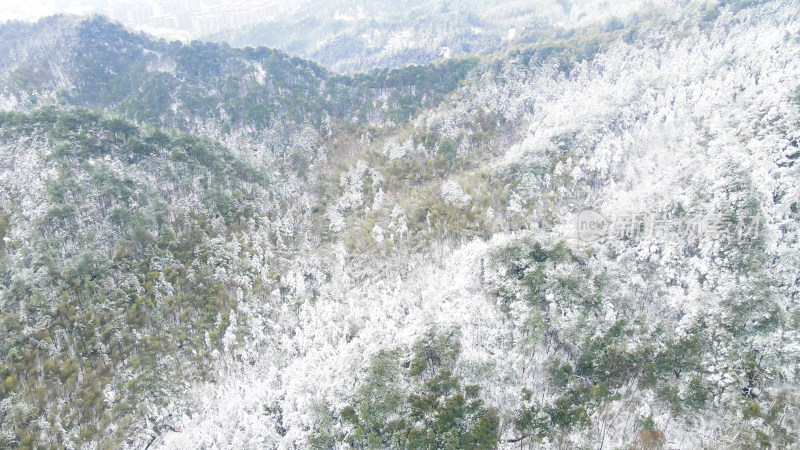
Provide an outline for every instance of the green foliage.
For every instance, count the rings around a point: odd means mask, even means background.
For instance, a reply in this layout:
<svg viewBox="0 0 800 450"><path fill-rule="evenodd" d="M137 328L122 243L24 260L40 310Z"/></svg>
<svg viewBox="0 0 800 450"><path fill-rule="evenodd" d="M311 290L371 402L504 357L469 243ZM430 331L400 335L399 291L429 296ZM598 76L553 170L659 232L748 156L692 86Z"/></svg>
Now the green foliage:
<svg viewBox="0 0 800 450"><path fill-rule="evenodd" d="M458 148L457 144L453 139L449 138L445 138L440 141L438 149L438 153L448 160L451 161L456 158Z"/></svg>
<svg viewBox="0 0 800 450"><path fill-rule="evenodd" d="M574 429L587 428L591 423L590 416L594 410L610 401L619 399L619 395L614 393L606 383L587 380L576 375L570 365L557 359L551 359L548 363L548 369L551 383L557 388L557 397L550 402L543 404L533 399L532 392L527 389L522 389L522 404L513 421L514 430L517 437L512 439L513 442L525 440L533 441L551 437L558 432L568 432Z"/></svg>
<svg viewBox="0 0 800 450"><path fill-rule="evenodd" d="M3 288L0 294L0 400L14 411L24 410L50 424L62 424L64 432L54 428L42 434L22 419L2 419L16 428L0 430L11 446L36 448L43 437L81 447L104 439L107 446L122 445L131 429L126 427L113 431L111 423L125 423L141 404L158 402L153 393L171 390L177 379L202 379L208 353L219 347L233 304L234 281L214 275L219 267L243 276L251 276L247 255L236 245L220 248L219 243L239 241L241 228L252 216L265 214L260 199L266 191L267 181L261 172L241 162L219 143L203 138L140 127L123 119L80 109L61 109L49 107L26 113L0 112L0 141L13 141L28 136L48 144L40 149L46 174L40 201L44 212L38 220L22 214L13 201L0 214L0 240L12 225L19 226L26 239L18 245L4 248L0 255ZM38 268L35 281L23 274L18 266L5 266L6 252ZM107 404L103 393L107 388L124 393L114 404ZM175 207L180 199L196 198L192 209ZM144 171L159 181L156 186L140 176ZM205 182L185 183L194 178Z"/></svg>
<svg viewBox="0 0 800 450"><path fill-rule="evenodd" d="M11 215L0 210L0 249L2 249L6 246L4 240L7 234L11 227L10 220Z"/></svg>
<svg viewBox="0 0 800 450"><path fill-rule="evenodd" d="M580 376L595 382L602 382L614 387L618 387L640 372L640 363L643 359L643 355L637 351L632 352L627 349L625 337L632 335L634 331L626 327L626 320L620 320L611 327L603 336L589 339L583 347L583 351L578 359L575 371Z"/></svg>
<svg viewBox="0 0 800 450"><path fill-rule="evenodd" d="M528 301L540 308L549 308L545 294L549 291L566 304L578 304L589 312L599 307L603 284L603 278L597 276L585 267L585 263L574 255L564 242L559 242L548 249L540 242L529 239L521 239L496 251L491 256L493 265L505 269L507 281L498 286L497 294L509 300L513 297L515 292L522 291Z"/></svg>
<svg viewBox="0 0 800 450"><path fill-rule="evenodd" d="M460 335L457 329L450 330L446 332L437 332L434 328L426 332L425 336L415 343L413 350L413 355L410 365L409 372L411 376L420 376L441 366L450 367L454 364L460 352Z"/></svg>
<svg viewBox="0 0 800 450"><path fill-rule="evenodd" d="M325 443L342 440L358 448L488 449L497 447L500 420L496 409L485 406L480 397L480 388L476 386L463 386L460 380L452 371L460 351L457 330L440 333L431 329L414 346L409 356L401 349L382 351L373 357L367 374L351 404L338 411L338 420L346 432L338 438L332 435L337 428L318 429L310 442L313 446L324 447Z"/></svg>
<svg viewBox="0 0 800 450"><path fill-rule="evenodd" d="M551 424L553 420L547 413L542 406L532 401L532 392L523 387L522 394L523 404L513 421L514 432L520 437L514 439L520 440L533 437L541 439L547 437L551 434Z"/></svg>
<svg viewBox="0 0 800 450"><path fill-rule="evenodd" d="M584 266L585 262L563 243L548 246L532 239L520 239L493 252L491 262L502 276L494 289L503 302L526 301L532 309L531 316L522 320L522 325L534 320L542 326L536 330L549 345L566 350L567 359L552 359L548 364L549 382L557 396L550 402L538 403L526 395L513 423L517 439L532 442L577 428L590 426L593 414L631 385L654 390L660 399L676 414L706 409L718 400L719 389L707 382L706 354L713 338L704 333L708 325L702 317L679 336L655 324L646 324L635 318L621 319L605 327L584 332L582 342L574 342L575 330L554 329L552 322L539 320L554 308L573 308L588 317L585 323L590 323L604 293L605 278L592 273ZM782 320L766 300L770 297L756 283L734 295L735 300L724 304L737 310L730 317L754 317L746 321L735 320L726 325L732 334L752 335L755 330L773 330ZM744 351L729 358L735 365L743 398L753 398L762 390L768 375L759 355L752 351ZM651 430L649 437L660 443L660 430ZM738 326L747 326L748 330L739 330Z"/></svg>

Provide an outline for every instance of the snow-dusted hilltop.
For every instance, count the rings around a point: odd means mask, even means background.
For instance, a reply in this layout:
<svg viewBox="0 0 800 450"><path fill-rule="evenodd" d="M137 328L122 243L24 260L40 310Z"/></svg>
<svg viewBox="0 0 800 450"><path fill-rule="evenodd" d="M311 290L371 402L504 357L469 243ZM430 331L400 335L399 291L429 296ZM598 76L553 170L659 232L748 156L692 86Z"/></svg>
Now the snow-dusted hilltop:
<svg viewBox="0 0 800 450"><path fill-rule="evenodd" d="M491 55L342 77L276 51L153 41L98 19L53 18L33 26L8 23L1 30L0 76L4 81L0 127L0 447L146 448L791 448L800 444L800 304L800 228L800 7L793 1L692 2L681 6L628 3L611 8L589 1L572 4L559 27L542 27L536 39L517 39Z"/></svg>

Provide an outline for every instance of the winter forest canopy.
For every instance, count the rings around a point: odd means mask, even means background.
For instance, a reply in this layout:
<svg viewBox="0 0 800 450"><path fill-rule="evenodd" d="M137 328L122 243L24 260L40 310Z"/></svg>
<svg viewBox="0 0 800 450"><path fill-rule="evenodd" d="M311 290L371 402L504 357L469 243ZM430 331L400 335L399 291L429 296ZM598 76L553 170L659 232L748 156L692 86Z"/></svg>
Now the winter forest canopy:
<svg viewBox="0 0 800 450"><path fill-rule="evenodd" d="M800 164L800 8L792 0L526 1L311 1L308 9L271 21L189 42L170 41L134 31L101 16L51 16L33 23L9 21L0 25L0 448L306 448L542 449L795 448L800 443Z"/></svg>

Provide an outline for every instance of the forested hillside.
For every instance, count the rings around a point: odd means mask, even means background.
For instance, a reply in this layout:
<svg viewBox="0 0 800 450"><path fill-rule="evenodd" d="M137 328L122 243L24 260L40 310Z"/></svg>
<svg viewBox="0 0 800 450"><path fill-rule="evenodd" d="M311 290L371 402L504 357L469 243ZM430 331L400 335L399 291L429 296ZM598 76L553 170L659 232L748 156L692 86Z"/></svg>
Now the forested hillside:
<svg viewBox="0 0 800 450"><path fill-rule="evenodd" d="M450 60L440 64L391 70L377 69L369 74L350 77L332 75L316 64L265 47L237 49L228 46L196 41L186 45L175 42L155 41L142 34L133 34L101 17L86 19L57 16L34 24L10 23L2 28L2 53L3 104L13 107L29 107L54 101L73 106L105 109L139 122L185 130L196 130L200 127L215 127L225 132L244 127L262 129L271 124L288 122L321 125L324 120L353 120L359 122L407 119L414 111L437 104L475 64L474 59Z"/></svg>
<svg viewBox="0 0 800 450"><path fill-rule="evenodd" d="M7 23L0 30L0 448L791 448L800 444L799 166L800 112L800 8L790 0L689 2L668 8L631 3L607 18L602 2L573 2L570 25L532 28L503 44L486 43L486 53L346 76L276 50L195 42L183 45L129 32L103 18L51 17L35 24ZM587 217L604 228L581 229Z"/></svg>

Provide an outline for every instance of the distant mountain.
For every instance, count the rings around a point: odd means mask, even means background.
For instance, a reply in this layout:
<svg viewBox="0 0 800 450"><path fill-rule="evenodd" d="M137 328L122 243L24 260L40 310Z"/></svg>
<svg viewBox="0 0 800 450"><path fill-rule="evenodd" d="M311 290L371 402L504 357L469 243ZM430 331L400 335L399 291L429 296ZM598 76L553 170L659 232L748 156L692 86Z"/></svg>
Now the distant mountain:
<svg viewBox="0 0 800 450"><path fill-rule="evenodd" d="M451 1L408 0L391 1L334 0L330 1L312 0L299 10L241 28L208 35L203 38L237 47L265 45L313 60L335 71L351 73L386 67L393 68L414 64L424 64L460 55L490 53L536 39L553 28L560 28L567 31L595 25L612 28L623 27L656 10L651 3L640 1L618 2L599 7L598 2L581 0L550 0L533 2L516 0L489 1L485 0ZM671 2L673 8L680 9L680 2Z"/></svg>
<svg viewBox="0 0 800 450"><path fill-rule="evenodd" d="M252 46L265 45L308 58L336 71L349 73L368 70L377 67L400 67L411 64L423 64L454 56L495 50L518 32L549 27L552 21L565 19L569 15L564 10L565 2L539 2L534 5L528 2L510 1L497 2L477 1L462 2L413 0L393 1L348 1L316 1L289 15L278 17L268 22L248 26L242 29L218 33L205 37L211 41L227 42L234 46Z"/></svg>

